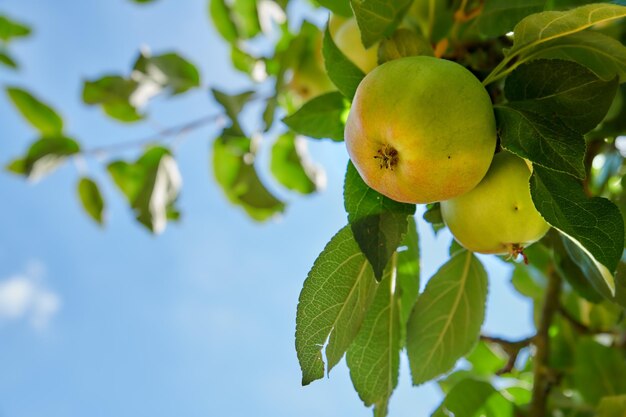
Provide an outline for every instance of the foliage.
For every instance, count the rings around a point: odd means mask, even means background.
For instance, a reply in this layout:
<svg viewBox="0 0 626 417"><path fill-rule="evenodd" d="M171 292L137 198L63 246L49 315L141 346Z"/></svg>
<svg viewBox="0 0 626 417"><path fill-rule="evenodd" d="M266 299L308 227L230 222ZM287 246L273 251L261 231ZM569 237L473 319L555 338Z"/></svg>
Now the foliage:
<svg viewBox="0 0 626 417"><path fill-rule="evenodd" d="M297 311L295 343L305 385L323 377L345 356L355 390L366 406L374 406L374 416L387 416L397 381L401 353L407 352L414 385L437 379L445 397L432 416L622 416L626 408L626 257L624 253L626 122L626 4L570 0L319 0L314 7L331 12L326 27L291 20L287 0L210 0L207 16L230 48L233 68L250 76L249 89L232 94L213 89L208 94L224 111L162 131L156 137L129 144L146 148L136 160L119 159L115 148L90 148L64 133L64 118L49 103L21 86L4 86L9 99L37 136L24 152L6 165L7 171L37 181L71 159L106 155L105 169L140 223L155 234L180 217L177 202L182 180L167 139L205 124L224 122L223 131L212 141L212 171L226 198L256 221L265 221L286 210L286 204L266 187L267 176L258 173L259 146L271 147L270 177L294 193L310 194L319 190L321 173L306 154L305 140L331 140L342 146L344 125L355 90L365 75L344 53L332 36L346 18L356 18L364 46L378 49L379 63L411 55L429 55L458 62L472 71L491 95L496 116L499 146L533 163L529 186L534 205L553 229L541 241L525 250L527 264L513 256L501 260L513 265L512 283L516 291L534 303L537 333L517 342L480 334L489 280L479 258L452 242L449 259L420 291L420 254L415 217L416 206L395 202L368 188L350 162L343 191L348 223L325 246L304 282ZM158 95L169 97L202 88L202 76L191 61L172 51L153 56L141 51L127 74L105 74L83 81L83 104L101 108L105 115L121 123L140 123L149 111L149 101ZM108 197L90 177L80 176L76 193L87 214L98 224L105 224ZM14 41L29 36L31 28L0 13L0 64L11 70L19 69L9 50ZM437 202L426 207L423 219L437 231L445 227ZM250 131L239 115L252 108L264 131ZM276 137L275 142L259 144L254 138L262 133ZM263 56L252 53L251 42L265 44ZM132 0L148 8L152 0Z"/></svg>

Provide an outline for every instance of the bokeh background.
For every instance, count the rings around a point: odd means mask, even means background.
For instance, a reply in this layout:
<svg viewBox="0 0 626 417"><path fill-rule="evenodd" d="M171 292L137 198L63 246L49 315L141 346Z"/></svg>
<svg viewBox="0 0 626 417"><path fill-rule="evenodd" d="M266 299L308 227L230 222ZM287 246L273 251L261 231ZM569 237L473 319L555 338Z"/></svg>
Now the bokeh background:
<svg viewBox="0 0 626 417"><path fill-rule="evenodd" d="M107 181L101 159L87 159L85 164L69 164L35 185L6 173L0 174L0 417L60 416L187 416L370 416L350 384L348 371L343 362L332 371L329 378L302 388L294 345L295 315L300 288L312 263L331 236L346 223L341 195L347 155L342 145L328 141L308 141L312 158L326 169L327 188L308 198L286 192L266 177L267 186L290 203L284 216L264 224L253 223L241 210L230 205L215 182L209 165L211 140L219 133L219 126L207 126L185 135L174 150L184 181L180 204L184 218L159 236L153 236L135 222L121 194ZM69 133L90 147L143 138L162 128L220 112L207 90L210 85L234 94L245 89L248 81L230 66L229 52L209 23L206 0L162 0L142 7L125 0L0 0L0 12L34 27L32 37L12 43L11 51L22 67L19 73L0 68L0 85L24 86L62 113ZM199 67L205 88L168 100L156 98L150 105L150 120L129 127L110 120L96 108L85 108L80 98L82 81L110 73L127 73L142 46L158 53L177 51ZM484 333L514 338L526 336L532 331L530 306L515 295L510 284L510 267L494 257L481 257L490 272L490 291ZM435 383L412 388L407 363L403 357L399 386L392 398L389 414L394 417L426 416L437 406L441 396ZM0 93L0 162L4 164L23 153L35 134ZM108 202L106 227L100 229L82 212L75 194L78 171L99 179ZM444 261L452 237L443 230L437 238L422 220L419 225L422 254L422 286ZM312 12L309 5L293 1L294 24ZM268 166L266 150L258 155L261 166ZM312 19L321 24L326 17L318 11ZM133 157L138 150L113 155ZM268 144L275 139L268 134L263 140ZM259 123L247 115L247 124Z"/></svg>

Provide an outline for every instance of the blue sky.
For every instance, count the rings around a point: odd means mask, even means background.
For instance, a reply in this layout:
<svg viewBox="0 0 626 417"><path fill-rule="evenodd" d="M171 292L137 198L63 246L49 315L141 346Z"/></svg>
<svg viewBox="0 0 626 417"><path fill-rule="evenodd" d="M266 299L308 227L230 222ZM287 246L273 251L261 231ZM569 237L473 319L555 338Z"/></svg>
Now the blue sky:
<svg viewBox="0 0 626 417"><path fill-rule="evenodd" d="M294 346L295 314L298 295L309 268L330 237L345 224L341 190L347 155L341 143L309 142L313 159L327 168L328 186L324 192L305 198L288 193L266 178L272 190L290 202L285 216L262 226L249 220L239 209L230 206L213 180L209 165L210 141L218 133L217 127L210 126L191 133L175 153L185 182L179 204L185 216L180 224L170 225L162 236L154 237L136 225L120 194L109 183L98 160L88 160L88 173L101 181L108 204L108 225L100 230L82 212L75 197L77 170L71 163L34 186L8 174L0 174L0 343L0 417L111 416L370 416L351 387L346 366L341 363L327 379L302 388ZM141 46L149 46L154 53L176 50L200 67L204 84L234 93L246 87L246 80L231 69L226 48L211 27L206 12L206 0L159 0L154 6L138 7L125 0L8 0L0 3L0 12L33 25L34 36L11 46L23 69L17 73L0 68L0 85L24 85L64 114L68 132L89 147L139 138L154 133L156 126L169 126L217 112L205 88L171 100L156 99L149 107L150 121L129 127L109 120L97 108L85 108L80 102L81 80L109 73L127 73ZM518 338L531 332L529 306L513 295L506 266L494 258L483 257L490 273L490 295L485 332ZM439 402L438 389L432 383L416 388L410 386L407 363L403 361L400 384L391 402L391 417L427 415ZM22 153L35 134L0 94L0 162L4 164ZM442 232L437 240L421 221L422 280L434 273L444 260L451 235ZM260 152L260 165L267 167L267 152Z"/></svg>

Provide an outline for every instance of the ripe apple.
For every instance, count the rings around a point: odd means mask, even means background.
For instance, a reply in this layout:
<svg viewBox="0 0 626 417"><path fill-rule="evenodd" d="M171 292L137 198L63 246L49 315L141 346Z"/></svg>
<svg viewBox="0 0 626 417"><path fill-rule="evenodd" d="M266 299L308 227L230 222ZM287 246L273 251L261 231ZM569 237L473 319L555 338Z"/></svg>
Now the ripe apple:
<svg viewBox="0 0 626 417"><path fill-rule="evenodd" d="M337 29L333 39L338 48L343 54L366 74L373 70L378 64L378 43L366 49L363 44L361 38L361 34L357 22L355 18L351 18L347 20Z"/></svg>
<svg viewBox="0 0 626 417"><path fill-rule="evenodd" d="M345 140L350 157L363 179L370 187L395 200L410 203L428 203L449 199L469 191L479 183L489 168L496 147L496 125L491 101L487 92L473 74L455 62L424 56L411 56L390 61L376 68L363 79L357 89L345 127Z"/></svg>
<svg viewBox="0 0 626 417"><path fill-rule="evenodd" d="M441 210L444 221L457 241L469 251L492 254L521 254L523 249L543 237L550 227L535 208L530 195L529 180L532 171L524 160L506 151L496 154L486 176L474 189L456 198L441 202Z"/></svg>

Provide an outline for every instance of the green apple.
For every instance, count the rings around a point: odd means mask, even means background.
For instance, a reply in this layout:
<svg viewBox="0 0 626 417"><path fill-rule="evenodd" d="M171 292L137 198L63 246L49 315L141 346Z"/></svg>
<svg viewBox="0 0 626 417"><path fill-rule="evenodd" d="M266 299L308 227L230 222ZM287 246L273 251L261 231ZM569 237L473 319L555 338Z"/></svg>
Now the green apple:
<svg viewBox="0 0 626 417"><path fill-rule="evenodd" d="M347 20L337 29L333 39L338 48L343 54L366 74L373 70L378 64L378 43L366 49L363 44L361 38L361 34L357 22L355 18L351 18Z"/></svg>
<svg viewBox="0 0 626 417"><path fill-rule="evenodd" d="M496 145L496 125L490 97L478 79L469 71L455 62L424 56L412 56L389 61L370 72L358 86L346 124L345 140L350 157L363 179L370 187L395 200L410 203L428 203L449 199L467 192L478 184L489 169Z"/></svg>
<svg viewBox="0 0 626 417"><path fill-rule="evenodd" d="M509 254L514 255L522 253L523 249L543 237L550 227L535 208L530 195L529 182L531 171L525 160L507 152L501 152L496 154L486 176L474 189L456 198L441 202L442 217L455 238L463 247L474 252L492 254Z"/></svg>

